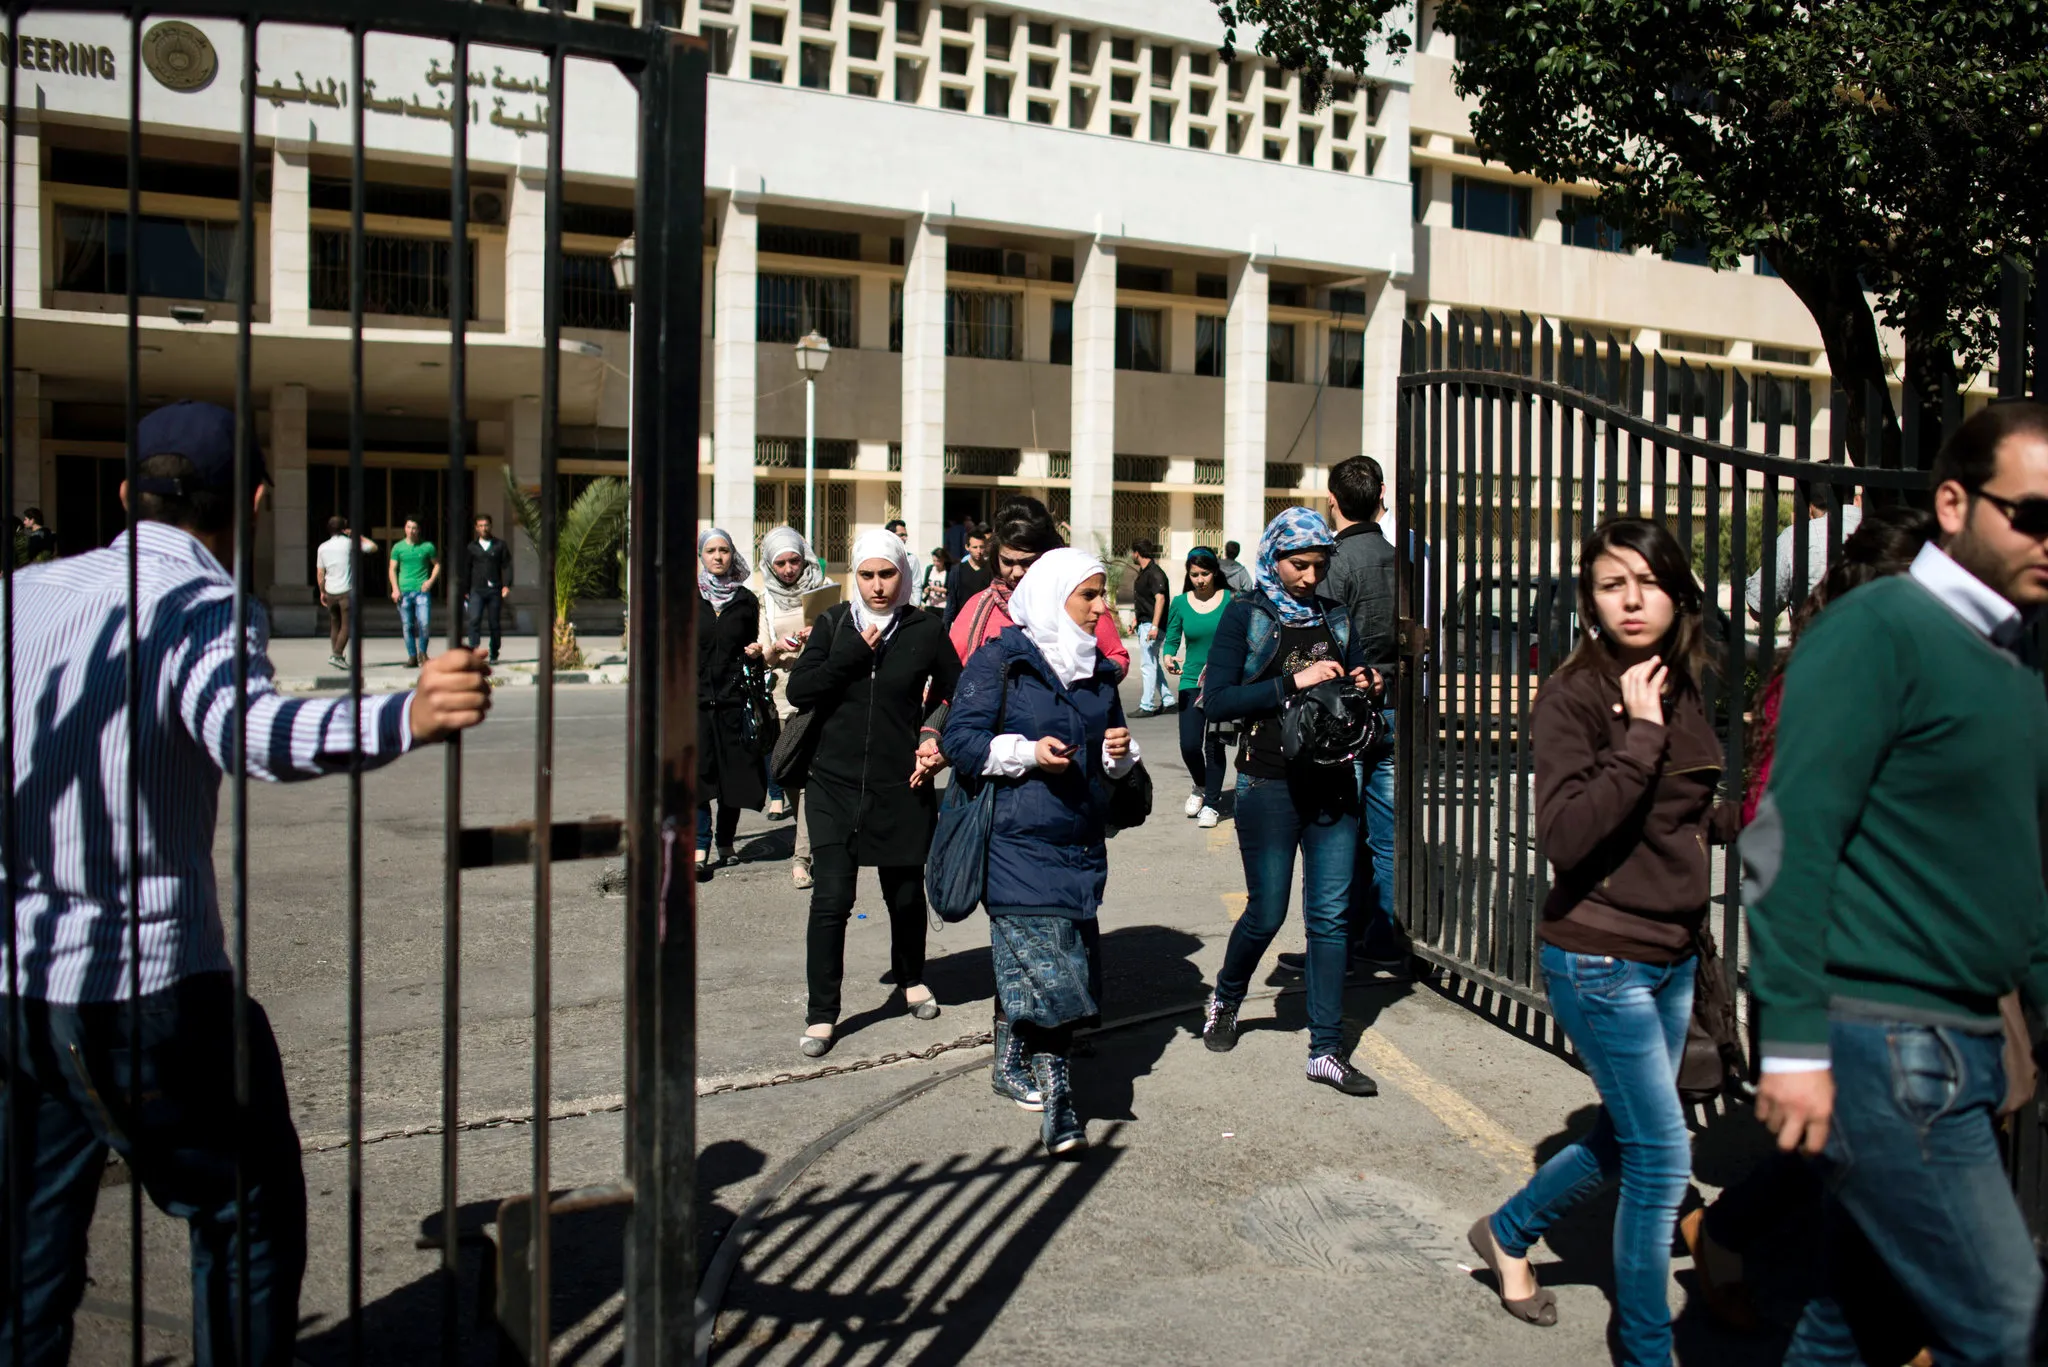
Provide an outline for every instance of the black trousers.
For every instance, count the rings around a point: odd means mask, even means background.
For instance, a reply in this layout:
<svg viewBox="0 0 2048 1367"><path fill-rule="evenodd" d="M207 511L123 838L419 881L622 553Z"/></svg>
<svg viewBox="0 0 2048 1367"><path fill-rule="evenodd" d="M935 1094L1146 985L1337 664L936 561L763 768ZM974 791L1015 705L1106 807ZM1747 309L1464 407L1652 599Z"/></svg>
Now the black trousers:
<svg viewBox="0 0 2048 1367"><path fill-rule="evenodd" d="M846 844L815 845L812 852L813 887L807 939L808 1010L806 1024L835 1024L840 1018L846 927L856 900L858 869ZM890 923L892 971L898 989L921 985L925 963L927 927L922 865L879 867L877 871Z"/></svg>
<svg viewBox="0 0 2048 1367"><path fill-rule="evenodd" d="M472 649L477 648L484 623L488 620L490 656L494 659L499 655L501 642L501 620L503 599L497 590L479 589L468 592L465 602L467 645Z"/></svg>

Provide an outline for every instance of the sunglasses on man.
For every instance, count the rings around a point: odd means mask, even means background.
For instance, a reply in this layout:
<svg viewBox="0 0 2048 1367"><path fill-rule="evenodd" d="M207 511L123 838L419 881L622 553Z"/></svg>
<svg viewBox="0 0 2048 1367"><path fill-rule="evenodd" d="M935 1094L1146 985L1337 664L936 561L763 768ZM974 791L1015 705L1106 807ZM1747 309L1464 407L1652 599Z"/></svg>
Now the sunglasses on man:
<svg viewBox="0 0 2048 1367"><path fill-rule="evenodd" d="M1992 504L2006 515L2013 530L2022 536L2038 539L2048 539L2048 497L2032 496L2015 501L1979 488L1973 495Z"/></svg>

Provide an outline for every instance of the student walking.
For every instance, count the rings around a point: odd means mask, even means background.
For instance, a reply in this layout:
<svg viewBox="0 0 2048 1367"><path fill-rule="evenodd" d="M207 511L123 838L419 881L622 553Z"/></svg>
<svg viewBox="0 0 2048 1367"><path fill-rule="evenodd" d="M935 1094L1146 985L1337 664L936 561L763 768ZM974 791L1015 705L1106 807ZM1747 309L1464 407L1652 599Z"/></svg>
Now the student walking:
<svg viewBox="0 0 2048 1367"><path fill-rule="evenodd" d="M317 550L315 568L317 593L330 618L330 665L345 672L349 667L347 653L359 607L354 590L353 569L354 551L358 549L366 556L376 553L376 544L367 537L356 538L351 535L347 518L337 516L327 519L328 537Z"/></svg>
<svg viewBox="0 0 2048 1367"><path fill-rule="evenodd" d="M949 628L963 605L990 586L995 575L988 559L988 528L978 525L970 525L965 529L964 554L948 570L945 583L944 623Z"/></svg>
<svg viewBox="0 0 2048 1367"><path fill-rule="evenodd" d="M921 1021L938 1017L941 1008L923 981L926 932L924 864L937 811L930 776L946 763L938 741L961 668L938 617L910 604L914 568L907 546L891 532L865 532L852 547L853 598L820 615L789 676L788 697L796 707L819 709L812 726L820 732L805 791L812 848L813 885L807 943L808 1007L801 1051L812 1058L830 1051L840 1015L846 927L854 905L858 869L876 867L889 919L894 980L908 1010Z"/></svg>
<svg viewBox="0 0 2048 1367"><path fill-rule="evenodd" d="M734 847L741 810L761 810L766 800L766 771L761 756L750 749L747 741L748 669L761 658L759 601L745 585L749 568L730 537L723 529L710 528L699 537L698 692L699 729L696 858L699 877L737 860ZM713 801L718 805L714 832ZM713 863L714 833L717 853Z"/></svg>
<svg viewBox="0 0 2048 1367"><path fill-rule="evenodd" d="M234 579L225 565L236 523L234 414L213 404L178 402L148 414L137 427L138 480L120 493L135 522L110 547L15 573L13 739L25 762L14 768L15 865L4 871L15 895L19 958L0 1004L0 1073L15 1131L0 1135L0 1241L19 1252L17 1296L0 1305L0 1362L66 1363L73 1353L73 1317L87 1285L87 1239L110 1148L159 1209L190 1224L193 1358L205 1367L285 1367L294 1362L308 1223L301 1153L274 1034L262 1006L248 1003L245 1038L237 1040L237 992L221 920L214 863L220 779L239 762L253 780L291 781L372 768L482 722L491 698L480 660L452 649L423 667L414 690L361 699L284 698L275 690L264 604L252 601L248 631L236 629ZM136 555L139 713L129 713L129 554ZM130 840L140 852L139 906L128 904ZM268 483L259 458L250 475L258 518ZM236 1052L245 1042L248 1092L237 1104ZM235 698L233 661L247 658L246 691ZM133 774L141 806L130 806L119 779ZM237 701L247 704L243 736L233 734ZM245 1295L249 1334L239 1333L237 1305Z"/></svg>
<svg viewBox="0 0 2048 1367"><path fill-rule="evenodd" d="M2031 1362L2043 1275L2000 1157L1996 1117L2007 1085L1999 998L2020 988L2038 1005L2048 1000L2048 894L2043 890L2040 815L2048 784L2048 709L2039 678L2015 656L2027 617L2048 603L2048 405L2011 401L1980 410L1945 443L1933 470L1939 538L1918 553L1908 574L1867 585L1826 610L1804 635L1787 668L1770 778L1742 848L1763 1061L1756 1111L1784 1148L1822 1156L1836 1253L1859 1240L1875 1253L1927 1325L1935 1362L1981 1367ZM1785 1358L1791 1365L1859 1362L1854 1325L1837 1294L1809 1301Z"/></svg>
<svg viewBox="0 0 2048 1367"><path fill-rule="evenodd" d="M1161 662L1161 642L1170 589L1165 573L1157 564L1158 547L1149 540L1141 539L1131 545L1131 559L1139 567L1133 583L1133 609L1141 678L1139 718L1155 716L1168 703L1168 688Z"/></svg>
<svg viewBox="0 0 2048 1367"><path fill-rule="evenodd" d="M1241 544L1234 540L1224 542L1223 554L1220 562L1226 586L1232 593L1242 595L1253 591L1254 585L1250 570L1239 562Z"/></svg>
<svg viewBox="0 0 2048 1367"><path fill-rule="evenodd" d="M760 553L764 568L760 579L762 604L758 641L764 666L782 676L776 699L778 715L785 724L797 710L789 699L789 673L812 629L805 624L806 598L831 586L807 540L792 528L784 526L774 528L762 538ZM808 890L813 884L809 826L801 818L801 788L781 789L770 779L768 789L770 818L792 817L795 821L792 877L795 887Z"/></svg>
<svg viewBox="0 0 2048 1367"><path fill-rule="evenodd" d="M1042 1110L1041 1139L1048 1154L1058 1156L1086 1148L1086 1129L1073 1104L1070 1067L1074 1030L1101 1015L1101 971L1097 917L1108 877L1104 785L1128 774L1140 759L1117 697L1117 672L1096 647L1095 624L1111 609L1102 562L1078 550L1063 548L1047 552L1023 577L1010 602L1017 623L973 659L962 675L942 746L967 782L995 782L994 817L988 844L986 898L998 995L1009 1028L1000 1031L998 1068L1029 1073L1036 1096L1015 1097L1024 1108Z"/></svg>
<svg viewBox="0 0 2048 1367"><path fill-rule="evenodd" d="M465 548L462 585L468 647L474 651L479 645L484 625L488 621L490 663L498 664L500 654L502 609L512 587L513 557L509 542L495 536L492 517L480 514L474 520L474 537Z"/></svg>
<svg viewBox="0 0 2048 1367"><path fill-rule="evenodd" d="M1619 1361L1632 1367L1669 1367L1673 1333L1666 1289L1675 1220L1691 1171L1690 1141L1677 1088L1677 1071L1690 1021L1699 935L1710 897L1708 842L1732 838L1739 808L1716 800L1722 773L1722 746L1706 716L1699 687L1705 656L1700 593L1684 551L1660 523L1616 517L1599 526L1581 547L1577 597L1585 635L1541 690L1532 721L1538 828L1556 879L1539 923L1540 958L1553 1016L1568 1035L1602 1097L1593 1128L1553 1156L1508 1203L1473 1226L1468 1241L1497 1277L1502 1306L1514 1316L1545 1327L1556 1323L1555 1295L1538 1286L1526 1254L1559 1217L1617 1177L1621 1186L1613 1236Z"/></svg>
<svg viewBox="0 0 2048 1367"><path fill-rule="evenodd" d="M1044 554L1065 544L1051 515L1042 502L1029 496L1019 496L1006 503L998 512L992 531L994 576L988 588L966 601L952 621L948 633L963 664L979 649L1014 623L1007 610L1013 593L1030 567ZM1128 674L1130 658L1112 611L1098 619L1095 629L1099 652L1116 666L1120 680Z"/></svg>
<svg viewBox="0 0 2048 1367"><path fill-rule="evenodd" d="M919 606L944 614L948 598L947 589L954 561L949 552L943 546L933 548L929 562L921 572L916 602Z"/></svg>
<svg viewBox="0 0 2048 1367"><path fill-rule="evenodd" d="M1280 718L1288 700L1304 690L1347 676L1360 688L1373 687L1342 605L1318 593L1335 539L1321 516L1299 507L1284 510L1265 530L1259 547L1255 592L1239 596L1224 610L1208 659L1204 705L1210 720L1249 722L1239 754L1235 822L1249 900L1234 926L1206 1009L1203 1037L1211 1052L1226 1052L1236 1047L1239 1011L1254 972L1286 917L1298 851L1303 861L1303 916L1307 931L1306 992L1310 1031L1307 1078L1352 1096L1377 1095L1376 1082L1343 1057L1341 1040L1347 911L1357 849L1359 786L1355 764L1322 765L1286 756Z"/></svg>
<svg viewBox="0 0 2048 1367"><path fill-rule="evenodd" d="M392 600L398 608L409 668L418 668L428 655L432 594L442 572L434 543L424 539L421 524L417 518L408 518L404 525L404 538L389 551L387 572Z"/></svg>
<svg viewBox="0 0 2048 1367"><path fill-rule="evenodd" d="M1178 708L1181 753L1193 786L1183 811L1203 829L1216 827L1220 818L1217 810L1227 767L1222 740L1210 731L1202 702L1203 675L1219 622L1233 596L1225 587L1219 561L1211 548L1197 547L1187 556L1183 592L1174 598L1168 610L1162 649L1165 668L1179 679Z"/></svg>

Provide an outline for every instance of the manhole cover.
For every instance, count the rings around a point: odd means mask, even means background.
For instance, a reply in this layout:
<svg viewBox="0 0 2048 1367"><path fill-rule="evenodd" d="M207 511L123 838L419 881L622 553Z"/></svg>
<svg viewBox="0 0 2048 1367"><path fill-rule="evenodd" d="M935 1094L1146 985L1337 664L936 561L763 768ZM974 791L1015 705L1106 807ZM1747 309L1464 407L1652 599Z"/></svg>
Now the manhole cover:
<svg viewBox="0 0 2048 1367"><path fill-rule="evenodd" d="M1421 1191L1401 1181L1372 1174L1318 1172L1257 1192L1248 1203L1240 1223L1240 1234L1278 1262L1336 1274L1457 1270L1461 1260L1470 1260L1455 1230L1456 1218Z"/></svg>

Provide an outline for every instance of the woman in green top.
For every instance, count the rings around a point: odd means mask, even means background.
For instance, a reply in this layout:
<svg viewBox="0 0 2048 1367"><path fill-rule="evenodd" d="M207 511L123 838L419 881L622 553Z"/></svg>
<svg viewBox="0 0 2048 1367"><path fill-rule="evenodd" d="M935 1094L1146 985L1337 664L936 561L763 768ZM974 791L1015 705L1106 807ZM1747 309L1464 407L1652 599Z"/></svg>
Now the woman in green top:
<svg viewBox="0 0 2048 1367"><path fill-rule="evenodd" d="M1184 814L1203 828L1215 827L1226 765L1222 740L1208 732L1202 701L1202 674L1224 608L1231 600L1217 556L1211 548L1197 546L1187 557L1183 592L1170 602L1162 647L1167 670L1179 677L1178 709L1181 751L1194 786L1184 806Z"/></svg>

